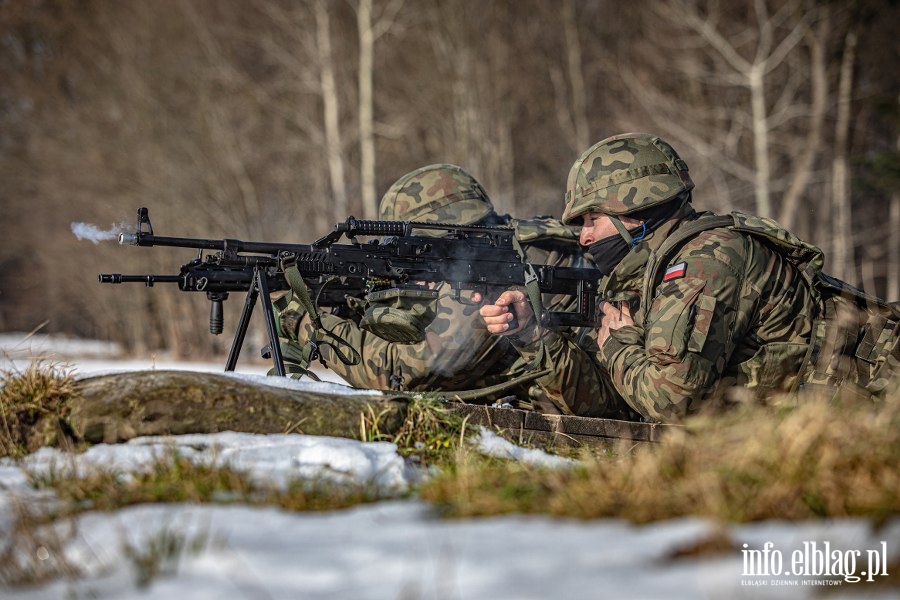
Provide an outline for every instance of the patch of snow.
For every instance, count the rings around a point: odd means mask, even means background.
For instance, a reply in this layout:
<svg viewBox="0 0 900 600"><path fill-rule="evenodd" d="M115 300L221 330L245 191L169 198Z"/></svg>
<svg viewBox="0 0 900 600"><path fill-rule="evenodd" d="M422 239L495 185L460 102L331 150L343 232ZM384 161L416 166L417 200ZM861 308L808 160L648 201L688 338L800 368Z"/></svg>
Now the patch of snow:
<svg viewBox="0 0 900 600"><path fill-rule="evenodd" d="M489 456L518 461L537 466L556 468L573 466L577 462L568 458L550 454L540 450L521 447L505 439L483 427L479 427L480 433L474 441L479 452Z"/></svg>
<svg viewBox="0 0 900 600"><path fill-rule="evenodd" d="M0 355L9 359L26 360L36 357L45 357L50 360L61 361L68 357L76 356L80 358L90 357L97 358L121 356L122 347L118 343L95 340L86 340L55 334L34 334L10 332L11 333L0 333Z"/></svg>
<svg viewBox="0 0 900 600"><path fill-rule="evenodd" d="M124 444L98 444L77 455L50 448L43 448L23 459L21 467L33 473L46 474L51 472L82 473L91 468L102 468L125 473L146 469L156 461L175 452L191 461L205 464L228 465L238 470L248 472L256 479L285 487L290 480L301 479L309 480L322 479L374 486L384 493L403 493L419 475L397 454L395 445L387 442L363 442L342 438L293 434L256 434L232 432L172 436L149 436L135 438Z"/></svg>
<svg viewBox="0 0 900 600"><path fill-rule="evenodd" d="M328 378L320 373L316 374L323 380L318 382L306 377L299 379L288 377L269 376L251 373L243 373L233 372L224 374L237 378L252 384L291 389L322 393L350 395L383 395L382 391L365 389L357 389L335 380L337 376Z"/></svg>

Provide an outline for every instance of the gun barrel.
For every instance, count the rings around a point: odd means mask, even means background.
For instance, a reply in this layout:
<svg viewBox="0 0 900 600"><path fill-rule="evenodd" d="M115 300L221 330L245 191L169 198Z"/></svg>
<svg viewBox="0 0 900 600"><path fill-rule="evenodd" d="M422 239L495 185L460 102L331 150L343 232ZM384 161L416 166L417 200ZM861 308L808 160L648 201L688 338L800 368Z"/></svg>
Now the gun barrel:
<svg viewBox="0 0 900 600"><path fill-rule="evenodd" d="M99 283L110 283L114 284L129 283L145 283L148 287L152 287L156 283L179 283L182 277L178 275L151 275L153 274L139 275L107 274L99 274Z"/></svg>

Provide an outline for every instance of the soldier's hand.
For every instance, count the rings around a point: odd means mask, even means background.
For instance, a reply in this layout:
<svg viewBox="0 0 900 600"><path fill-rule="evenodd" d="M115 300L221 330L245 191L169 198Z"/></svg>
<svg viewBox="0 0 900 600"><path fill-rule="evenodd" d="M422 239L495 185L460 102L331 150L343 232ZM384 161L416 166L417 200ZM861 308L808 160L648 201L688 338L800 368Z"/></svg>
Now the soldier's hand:
<svg viewBox="0 0 900 600"><path fill-rule="evenodd" d="M489 331L495 334L511 334L519 332L533 320L534 315L527 298L524 292L517 290L507 290L501 294L493 304L486 304L481 307L479 312ZM515 327L510 326L511 321L515 321Z"/></svg>
<svg viewBox="0 0 900 600"><path fill-rule="evenodd" d="M602 348L605 342L609 337L611 331L626 326L635 324L629 309L628 303L623 303L620 309L608 302L602 302L600 308L602 312L602 317L598 332L597 339L598 347Z"/></svg>

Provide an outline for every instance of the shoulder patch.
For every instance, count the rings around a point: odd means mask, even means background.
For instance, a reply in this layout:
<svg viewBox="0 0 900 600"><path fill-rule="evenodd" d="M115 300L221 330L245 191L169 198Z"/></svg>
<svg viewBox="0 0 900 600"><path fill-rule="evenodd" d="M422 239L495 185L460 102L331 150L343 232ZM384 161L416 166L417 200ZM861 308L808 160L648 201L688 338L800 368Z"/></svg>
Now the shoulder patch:
<svg viewBox="0 0 900 600"><path fill-rule="evenodd" d="M686 273L686 262L682 262L675 265L670 266L665 272L664 276L662 281L668 281L679 278L684 277Z"/></svg>

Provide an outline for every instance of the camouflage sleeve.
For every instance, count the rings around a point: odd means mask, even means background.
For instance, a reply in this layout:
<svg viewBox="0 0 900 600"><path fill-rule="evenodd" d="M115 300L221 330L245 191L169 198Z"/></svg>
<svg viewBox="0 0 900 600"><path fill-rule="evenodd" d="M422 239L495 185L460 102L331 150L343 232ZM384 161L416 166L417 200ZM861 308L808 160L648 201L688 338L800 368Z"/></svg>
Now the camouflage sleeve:
<svg viewBox="0 0 900 600"><path fill-rule="evenodd" d="M534 326L507 338L520 356L524 366L535 360L542 344L544 349L543 361L536 368L540 370L550 370L549 374L537 379L535 383L545 397L544 405L551 404L559 413L583 416L618 418L634 418L633 412L624 407L608 377L596 360L596 331L592 329L567 329L561 332ZM550 251L540 247L530 246L526 249L530 261L539 264L582 267L588 266L577 243L554 248ZM542 299L544 307L552 311L571 312L576 309L576 299L570 296L545 294Z"/></svg>
<svg viewBox="0 0 900 600"><path fill-rule="evenodd" d="M643 319L644 326L627 326L613 331L600 350L599 359L611 374L613 384L625 400L642 415L657 420L668 421L693 412L721 378L733 350L735 338L741 337L751 316L737 309L741 300L745 259L744 240L737 234L713 233L703 235L705 243L691 242L670 264L649 305Z"/></svg>
<svg viewBox="0 0 900 600"><path fill-rule="evenodd" d="M492 367L498 356L492 350L502 342L487 332L478 314L478 306L461 303L445 294L438 300L435 319L426 330L426 340L415 344L402 344L387 341L359 327L355 322L323 314L323 327L359 353L362 359L357 365L348 365L341 361L333 348L326 346L320 350L327 367L355 387L376 389L433 390L452 390L467 389ZM302 342L314 334L312 320L306 314L300 323L298 337Z"/></svg>
<svg viewBox="0 0 900 600"><path fill-rule="evenodd" d="M596 348L596 331L591 329L581 344L568 335L538 327L532 327L515 336L510 336L511 341L523 360L530 363L536 359L543 344L543 360L536 368L540 370L550 370L548 374L536 380L536 384L551 403L555 405L560 413L582 416L616 418L632 418L621 411L617 392L596 360L595 353L585 348Z"/></svg>

